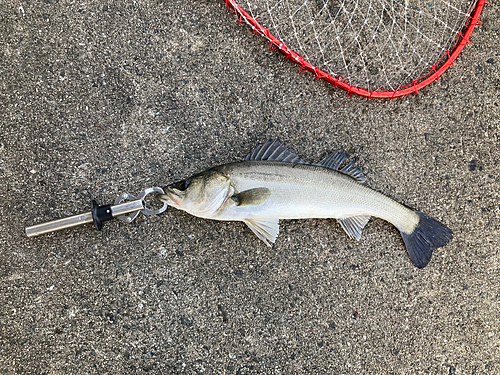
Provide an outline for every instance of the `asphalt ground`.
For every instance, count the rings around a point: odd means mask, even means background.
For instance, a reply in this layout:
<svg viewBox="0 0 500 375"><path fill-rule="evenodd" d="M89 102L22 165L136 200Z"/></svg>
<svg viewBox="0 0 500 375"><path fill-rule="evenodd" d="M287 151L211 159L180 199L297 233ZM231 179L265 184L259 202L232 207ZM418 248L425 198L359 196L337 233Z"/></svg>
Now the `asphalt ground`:
<svg viewBox="0 0 500 375"><path fill-rule="evenodd" d="M486 7L469 46L442 78L418 94L386 102L350 96L304 73L243 26L221 1L95 2L1 2L0 6L0 364L0 374L123 374L127 373L242 374L500 374L500 201L500 124L500 14L497 4ZM203 220L173 209L154 217L139 216L133 223L107 222L100 233L88 225L35 238L25 237L25 226L87 211L91 198L109 204L122 192L135 194L150 186L162 186L214 165L238 160L260 143L279 136L301 157L313 163L341 147L357 157L367 176L369 186L447 224L454 232L454 241L436 251L428 267L420 271L410 263L397 230L386 222L372 218L359 241L350 240L333 220L283 221L277 242L270 250L242 223Z"/></svg>

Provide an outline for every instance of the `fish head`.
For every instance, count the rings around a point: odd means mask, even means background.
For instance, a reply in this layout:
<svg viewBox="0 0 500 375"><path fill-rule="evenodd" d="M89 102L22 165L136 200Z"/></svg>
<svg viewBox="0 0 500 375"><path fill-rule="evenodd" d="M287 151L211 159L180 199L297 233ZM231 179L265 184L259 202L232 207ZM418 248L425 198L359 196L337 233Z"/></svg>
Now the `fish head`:
<svg viewBox="0 0 500 375"><path fill-rule="evenodd" d="M234 191L230 178L219 172L215 171L207 171L202 173L195 175L185 180L179 181L166 187L165 194L159 195L159 200L166 203L171 206L185 211L195 216L207 218L210 218L217 213L229 197L233 195Z"/></svg>

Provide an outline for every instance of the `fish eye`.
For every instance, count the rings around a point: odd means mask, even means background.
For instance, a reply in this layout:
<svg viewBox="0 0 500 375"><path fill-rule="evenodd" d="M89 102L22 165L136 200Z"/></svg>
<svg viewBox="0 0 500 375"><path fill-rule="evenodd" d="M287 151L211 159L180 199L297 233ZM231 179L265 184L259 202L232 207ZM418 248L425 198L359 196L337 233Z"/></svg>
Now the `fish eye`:
<svg viewBox="0 0 500 375"><path fill-rule="evenodd" d="M188 188L190 181L186 180L184 180L178 183L174 186L177 190L181 191L185 191Z"/></svg>

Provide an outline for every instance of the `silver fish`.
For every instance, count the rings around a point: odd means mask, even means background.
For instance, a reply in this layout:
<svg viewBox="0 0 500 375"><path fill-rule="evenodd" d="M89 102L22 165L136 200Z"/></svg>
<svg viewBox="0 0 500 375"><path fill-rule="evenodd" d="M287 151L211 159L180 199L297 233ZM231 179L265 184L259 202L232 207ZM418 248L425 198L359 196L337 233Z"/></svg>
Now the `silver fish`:
<svg viewBox="0 0 500 375"><path fill-rule="evenodd" d="M279 234L279 219L336 218L350 238L360 239L362 230L372 216L380 218L391 223L400 231L410 258L416 267L421 268L425 267L431 259L433 249L446 245L452 238L452 232L447 226L432 218L408 208L386 196L363 185L366 179L361 169L353 161L346 163L349 154L341 150L327 157L319 163L307 164L278 140L274 141L269 140L263 147L259 146L241 162L220 165L168 186L159 199L167 204L201 218L230 221L243 221L263 241L271 247Z"/></svg>

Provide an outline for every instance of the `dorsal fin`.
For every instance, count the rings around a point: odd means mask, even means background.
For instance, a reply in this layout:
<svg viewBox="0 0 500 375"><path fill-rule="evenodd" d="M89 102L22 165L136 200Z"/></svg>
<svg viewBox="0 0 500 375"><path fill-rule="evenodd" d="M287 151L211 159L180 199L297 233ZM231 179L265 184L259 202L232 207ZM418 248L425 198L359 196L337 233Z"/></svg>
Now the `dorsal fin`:
<svg viewBox="0 0 500 375"><path fill-rule="evenodd" d="M344 160L348 158L349 154L343 150L341 149L336 152L329 155L321 161L315 165L320 165L329 168L337 170L339 170L340 166Z"/></svg>
<svg viewBox="0 0 500 375"><path fill-rule="evenodd" d="M361 183L365 183L366 181L366 177L363 173L362 169L358 166L355 166L356 160L352 160L352 161L342 168L340 171L341 172L350 176L357 180L357 181Z"/></svg>
<svg viewBox="0 0 500 375"><path fill-rule="evenodd" d="M340 168L341 164L349 157L349 154L343 150L338 150L337 152L329 155L319 163L315 163L314 165L322 166L336 170L350 176L359 182L362 183L366 182L366 178L363 173L360 167L355 166L356 161L354 159L346 165L341 169Z"/></svg>
<svg viewBox="0 0 500 375"><path fill-rule="evenodd" d="M256 147L252 153L247 155L245 159L247 161L259 160L278 161L286 162L304 164L308 163L299 158L296 154L292 152L278 139L273 142L270 138L262 147L260 144Z"/></svg>

